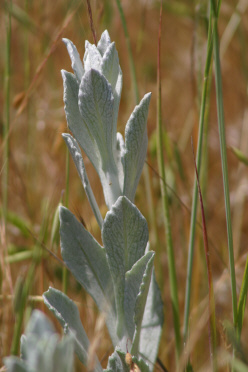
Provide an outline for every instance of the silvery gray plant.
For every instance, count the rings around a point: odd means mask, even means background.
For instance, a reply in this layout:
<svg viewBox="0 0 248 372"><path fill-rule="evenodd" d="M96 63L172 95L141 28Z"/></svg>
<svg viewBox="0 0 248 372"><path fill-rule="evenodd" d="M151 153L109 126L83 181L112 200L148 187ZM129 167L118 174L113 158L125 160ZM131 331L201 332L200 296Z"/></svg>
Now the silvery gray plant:
<svg viewBox="0 0 248 372"><path fill-rule="evenodd" d="M92 297L106 320L106 324L114 347L114 352L109 358L106 372L117 372L133 370L132 365L126 363L127 344L135 366L144 372L153 370L157 355L163 322L163 306L159 290L155 279L153 266L154 252L149 250L147 221L133 203L136 190L145 160L148 140L147 135L147 118L151 94L146 94L131 114L125 129L125 142L121 134L117 132L117 120L122 87L122 73L115 45L106 30L96 46L86 41L83 63L75 46L69 39L63 39L70 57L74 74L63 70L64 98L66 116L69 129L73 135L62 134L71 154L92 209L101 230L103 246L102 247L66 207L60 207L60 230L62 257L67 266L77 280ZM87 365L88 361L89 340L83 327L76 304L63 293L50 287L43 295L45 303L62 325L65 334L69 335L74 341L75 352L82 363ZM80 146L89 158L100 178L106 204L109 210L103 219L89 182L81 153ZM94 371L99 372L103 370L96 355L95 360Z"/></svg>
<svg viewBox="0 0 248 372"><path fill-rule="evenodd" d="M58 372L56 371L65 372L74 372L74 341L72 335L66 335L61 341L59 336L55 331L54 327L44 314L40 311L34 310L28 323L25 333L21 338L21 359L14 356L4 358L4 362L9 372Z"/></svg>

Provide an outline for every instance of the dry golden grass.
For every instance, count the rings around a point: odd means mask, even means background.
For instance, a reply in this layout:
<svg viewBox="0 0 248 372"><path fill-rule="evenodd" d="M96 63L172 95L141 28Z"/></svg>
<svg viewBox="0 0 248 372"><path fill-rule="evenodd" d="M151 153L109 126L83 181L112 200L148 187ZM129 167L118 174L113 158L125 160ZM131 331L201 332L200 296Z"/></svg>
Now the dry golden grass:
<svg viewBox="0 0 248 372"><path fill-rule="evenodd" d="M1 286L0 303L0 358L10 353L15 319L12 303L15 285L19 277L25 279L31 264L31 259L9 264L6 258L16 252L33 250L36 243L36 238L60 257L58 241L52 246L50 240L53 215L65 188L65 147L60 134L67 130L62 98L63 92L60 69L72 70L65 46L61 41L62 36L71 39L83 56L85 39L93 41L88 18L86 1L26 1L26 10L22 1L16 0L13 4L11 50L10 108L8 210L28 222L31 232L25 236L10 220L7 225L1 224L0 239ZM168 182L188 209L187 211L174 195L170 193L171 220L175 253L181 315L181 323L183 318L191 201L194 173L194 167L190 141L191 134L196 144L199 113L199 78L203 71L206 43L205 21L203 17L197 16L198 2L184 0L175 3L174 11L165 9L163 13L161 57L163 123L167 133L171 152L166 159L168 170ZM237 282L237 289L239 293L247 255L248 229L247 201L248 179L247 168L238 161L229 149L234 145L248 155L248 104L247 93L248 71L248 13L241 14L241 21L237 31L231 38L227 49L222 58L222 69L232 215ZM229 344L223 326L223 321L232 319L231 298L222 178L214 88L212 83L207 140L207 165L206 177L202 185L213 269L218 335L219 350L229 350ZM157 171L154 136L156 123L156 78L159 5L157 1L140 1L122 0L129 31L134 57L140 96L149 91L153 92L148 121L149 145L147 161ZM156 232L152 228L146 197L144 178L140 180L136 198L137 205L148 220L150 228L151 248L156 251L156 270L164 304L165 321L159 356L164 365L171 371L175 370L175 353L174 336L168 277L167 261L158 175L151 169L149 170L156 223ZM195 371L209 371L209 361L207 319L205 312L208 287L201 228L197 228L193 275L190 326L190 340L187 347ZM116 44L124 78L119 120L119 130L123 133L124 126L135 104L130 75L124 35L115 1L96 1L91 2L97 38L106 27ZM70 275L68 295L78 303L83 324L99 356L105 366L112 347L105 328L98 333L99 321L97 311L92 299L79 287ZM39 245L41 255L34 274L29 296L36 296L27 303L26 319L32 308L37 307L48 313L39 298L49 285L62 290L62 265L52 257ZM74 166L71 161L69 207L74 213L83 217L89 230L100 240L100 235ZM97 176L86 158L87 169L97 200L105 213L104 199ZM232 1L222 3L219 28L222 35L235 9ZM0 73L4 74L5 20L7 10L2 9L0 16ZM248 351L248 315L246 310L242 338L245 355ZM174 152L175 143L180 154L184 178L180 176ZM0 91L0 107L4 107L4 90ZM1 136L1 159L5 142ZM22 17L21 9L25 11L28 18ZM219 370L228 371L226 364ZM183 7L180 15L180 3Z"/></svg>

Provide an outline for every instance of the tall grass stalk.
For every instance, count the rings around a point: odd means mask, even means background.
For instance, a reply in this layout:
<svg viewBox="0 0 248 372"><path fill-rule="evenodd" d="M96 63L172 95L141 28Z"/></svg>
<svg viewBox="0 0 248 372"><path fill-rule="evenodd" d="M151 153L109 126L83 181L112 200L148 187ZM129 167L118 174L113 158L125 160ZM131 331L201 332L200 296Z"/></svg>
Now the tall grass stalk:
<svg viewBox="0 0 248 372"><path fill-rule="evenodd" d="M183 336L184 342L186 342L188 336L190 303L191 293L192 272L193 268L194 246L196 225L197 223L197 204L198 200L197 177L195 176L192 202L191 215L190 232L189 245L186 282L185 299L184 315ZM210 76L212 55L213 47L211 35L211 16L210 14L209 23L208 33L207 50L207 54L204 73L204 77L202 91L199 124L198 138L196 160L196 166L200 175L202 153L203 141L204 127L206 110L206 106L209 98L209 88L208 90Z"/></svg>
<svg viewBox="0 0 248 372"><path fill-rule="evenodd" d="M166 238L168 261L170 288L172 304L174 326L176 349L176 351L177 363L180 357L181 349L180 321L179 310L178 294L175 263L172 236L170 219L168 198L166 186L165 167L163 153L163 139L162 124L161 101L161 81L160 58L161 31L162 15L162 2L161 0L160 17L159 25L158 46L157 76L157 151L159 170L161 176L160 183L162 198L163 209L164 217L164 222L166 234Z"/></svg>
<svg viewBox="0 0 248 372"><path fill-rule="evenodd" d="M212 271L210 259L210 254L209 250L207 232L205 216L202 196L199 179L197 167L196 168L195 155L194 158L194 162L196 175L199 198L200 202L202 219L203 233L203 237L205 253L207 269L208 277L208 283L209 291L208 296L209 318L209 337L210 357L212 365L212 370L215 372L217 371L216 345L216 324L215 307L215 303L213 285ZM194 155L193 142L192 144L193 155Z"/></svg>
<svg viewBox="0 0 248 372"><path fill-rule="evenodd" d="M5 98L4 111L3 139L4 146L3 155L3 165L2 184L3 196L2 194L3 200L3 218L4 224L6 224L8 205L8 189L9 167L9 138L10 116L10 85L11 63L11 16L12 0L10 0L9 5L9 12L6 11L5 21L6 23L6 40L5 61L4 84L4 94Z"/></svg>
<svg viewBox="0 0 248 372"><path fill-rule="evenodd" d="M210 0L211 10L213 22L213 43L214 55L215 77L216 93L216 97L218 120L219 135L221 156L222 168L223 181L225 202L226 218L228 245L229 259L231 280L232 302L233 316L233 322L236 326L237 316L237 302L236 285L235 268L233 248L232 226L231 219L230 201L228 176L227 155L226 149L225 128L224 110L223 105L222 83L221 68L220 64L219 47L218 24L218 9L214 0Z"/></svg>
<svg viewBox="0 0 248 372"><path fill-rule="evenodd" d="M24 40L24 87L25 91L27 90L30 83L30 68L29 47L29 34L30 30L29 27L25 27ZM29 159L33 159L32 153L32 149L34 138L34 131L35 127L33 124L32 120L30 120L30 102L28 102L26 107L27 119L28 135L27 133L28 143L28 157ZM32 168L33 162L29 161L27 166L28 166L29 175L30 175L29 179L29 183L33 184L32 183L33 179L33 175ZM26 14L28 15L29 11L29 0L25 0L25 2L24 6Z"/></svg>
<svg viewBox="0 0 248 372"><path fill-rule="evenodd" d="M140 103L139 102L139 94L137 81L136 77L135 66L132 53L130 40L129 36L126 22L125 17L120 0L116 0L116 3L120 14L122 25L124 32L127 46L128 52L128 56L130 65L131 73L133 88L135 96L136 104Z"/></svg>

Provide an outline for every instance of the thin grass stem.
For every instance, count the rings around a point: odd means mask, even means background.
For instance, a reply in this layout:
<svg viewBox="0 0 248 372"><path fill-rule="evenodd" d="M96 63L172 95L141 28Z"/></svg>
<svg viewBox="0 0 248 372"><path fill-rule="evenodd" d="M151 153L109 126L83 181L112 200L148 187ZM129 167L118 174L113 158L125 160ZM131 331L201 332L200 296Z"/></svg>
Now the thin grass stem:
<svg viewBox="0 0 248 372"><path fill-rule="evenodd" d="M127 46L128 52L128 56L130 65L133 88L134 91L136 104L140 103L139 102L139 94L137 81L136 77L135 66L132 53L130 40L129 36L126 22L124 14L120 0L116 0L116 3L120 14L122 25L124 32Z"/></svg>
<svg viewBox="0 0 248 372"><path fill-rule="evenodd" d="M178 292L176 274L172 235L170 217L167 190L165 186L166 179L165 174L165 167L163 153L163 142L162 121L161 98L161 90L160 55L161 33L162 11L162 2L161 0L160 17L159 27L158 46L157 78L157 153L159 169L162 180L160 182L164 217L164 221L166 236L166 240L168 260L169 277L171 298L172 304L174 327L176 347L176 358L178 363L181 351L180 319L179 311Z"/></svg>
<svg viewBox="0 0 248 372"><path fill-rule="evenodd" d="M231 220L230 197L229 190L228 171L226 145L225 130L224 109L223 104L222 81L220 59L219 50L218 21L218 10L214 0L211 0L211 10L213 21L213 40L214 58L215 74L216 96L217 109L218 121L219 135L221 156L224 193L226 216L227 233L228 243L229 262L230 266L231 284L232 300L233 318L233 322L236 327L237 315L237 300L236 287L235 266L233 248L232 225Z"/></svg>
<svg viewBox="0 0 248 372"><path fill-rule="evenodd" d="M238 305L237 316L237 328L238 336L240 339L243 324L244 314L247 297L248 287L248 257L247 257L245 269L242 282L239 299Z"/></svg>
<svg viewBox="0 0 248 372"><path fill-rule="evenodd" d="M197 177L195 176L193 193L191 213L190 233L189 244L187 271L185 298L184 314L183 337L185 343L188 336L190 303L191 293L192 272L193 268L194 246L196 225L197 223L197 201L198 203ZM200 113L199 122L198 141L197 145L196 166L200 175L203 142L203 138L205 118L206 108L207 102L209 98L209 90L208 88L210 75L213 46L211 36L211 17L210 15L209 24L208 35L207 50L207 54L205 66L204 77L202 91Z"/></svg>
<svg viewBox="0 0 248 372"><path fill-rule="evenodd" d="M201 209L202 220L203 232L203 237L205 253L206 263L207 267L208 279L209 294L208 298L209 314L209 337L210 357L212 366L212 370L215 372L217 371L216 345L216 324L215 307L215 303L213 285L212 271L210 259L210 254L209 250L207 232L205 216L201 190L199 179L198 172L196 165L194 151L193 146L193 142L192 147L194 159L194 163L197 182L197 185L200 203Z"/></svg>
<svg viewBox="0 0 248 372"><path fill-rule="evenodd" d="M5 58L6 64L5 62L4 83L4 94L5 98L4 111L3 139L4 146L3 157L3 163L4 165L2 177L3 206L3 220L5 225L6 223L7 214L8 206L8 190L9 168L9 138L10 116L10 86L11 64L11 18L12 0L9 0L9 12L6 11L5 21L6 25L6 43Z"/></svg>

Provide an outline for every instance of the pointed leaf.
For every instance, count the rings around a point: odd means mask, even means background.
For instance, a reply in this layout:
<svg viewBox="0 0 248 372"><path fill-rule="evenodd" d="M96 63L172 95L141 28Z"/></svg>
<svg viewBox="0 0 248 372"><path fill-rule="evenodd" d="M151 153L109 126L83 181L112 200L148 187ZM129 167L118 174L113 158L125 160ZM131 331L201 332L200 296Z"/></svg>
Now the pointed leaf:
<svg viewBox="0 0 248 372"><path fill-rule="evenodd" d="M71 65L77 79L78 83L80 83L83 75L84 75L84 69L78 52L76 47L75 46L69 39L64 38L62 39L66 46L71 60Z"/></svg>
<svg viewBox="0 0 248 372"><path fill-rule="evenodd" d="M142 281L135 305L134 313L135 333L133 339L132 350L131 348L132 354L137 355L138 351L140 351L139 345L140 339L141 326L144 314L145 307L147 299L147 297L150 285L152 272L153 269L154 253L151 257L151 258L146 267L146 269L142 279ZM150 339L151 344L152 343L152 339ZM150 252L153 253L155 252Z"/></svg>
<svg viewBox="0 0 248 372"><path fill-rule="evenodd" d="M93 138L100 154L100 161L99 165L96 169L100 177L103 188L105 200L109 209L114 204L117 199L122 193L120 186L116 164L114 159L113 150L114 137L116 136L116 132L113 126L113 110L114 100L111 87L105 77L99 72L92 69L84 75L79 88L79 106L80 112L92 138ZM86 149L83 150L87 153Z"/></svg>
<svg viewBox="0 0 248 372"><path fill-rule="evenodd" d="M85 41L85 52L83 60L84 62L84 66L85 72L87 72L91 69L94 69L100 71L100 68L102 57L99 51L95 45L90 43L87 41Z"/></svg>
<svg viewBox="0 0 248 372"><path fill-rule="evenodd" d="M86 171L81 153L81 152L76 140L70 135L68 134L62 134L63 137L66 143L71 154L81 180L92 209L97 221L100 228L102 228L103 221L99 208L92 190L91 187Z"/></svg>
<svg viewBox="0 0 248 372"><path fill-rule="evenodd" d="M81 116L78 105L78 100L79 86L76 79L74 75L64 70L61 70L62 75L64 87L64 96L65 110L67 121L69 128L78 142L85 152L94 166L96 170L99 168L100 160L100 156L99 151L95 142Z"/></svg>
<svg viewBox="0 0 248 372"><path fill-rule="evenodd" d="M97 146L101 155L102 169L108 169L107 163L110 162L113 166L113 156L112 149L113 137L117 134L113 132L113 102L114 100L110 84L102 74L92 68L91 70L84 75L79 88L79 109L84 121L87 126L91 136L97 144Z"/></svg>
<svg viewBox="0 0 248 372"><path fill-rule="evenodd" d="M106 372L128 372L130 371L130 367L126 364L125 359L125 353L122 351L116 348L113 354L109 357L108 362L107 369L103 371Z"/></svg>
<svg viewBox="0 0 248 372"><path fill-rule="evenodd" d="M131 270L126 273L125 278L125 287L124 302L125 322L129 337L132 341L135 328L134 318L135 312L135 308L138 294L139 294L143 280L144 275L145 275L147 270L147 266L151 265L154 259L154 252L149 252L134 264Z"/></svg>
<svg viewBox="0 0 248 372"><path fill-rule="evenodd" d="M139 348L139 352L147 358L150 370L153 371L157 356L163 324L164 317L163 314L163 303L161 297L160 291L157 284L155 277L154 271L153 271L149 290L147 298L146 305L141 328Z"/></svg>
<svg viewBox="0 0 248 372"><path fill-rule="evenodd" d="M45 314L38 310L34 310L28 323L25 332L25 336L29 337L27 336L33 335L38 338L42 337L45 333L47 334L51 334L55 333L55 329L53 325L48 319L45 315Z"/></svg>
<svg viewBox="0 0 248 372"><path fill-rule="evenodd" d="M138 261L143 255L148 239L148 229L146 221L137 208L125 197L120 197L107 214L104 221L102 232L102 238L104 246L106 250L108 262L114 285L115 294L118 318L118 333L119 337L122 337L124 315L123 311L124 303L125 273L130 270L137 260Z"/></svg>
<svg viewBox="0 0 248 372"><path fill-rule="evenodd" d="M59 371L64 372L73 372L74 370L74 341L72 337L65 336L58 344L52 356L50 365L53 365L53 371L55 372ZM102 372L102 368L98 370L100 371L98 372ZM49 371L47 367L46 372Z"/></svg>
<svg viewBox="0 0 248 372"><path fill-rule="evenodd" d="M63 328L65 333L70 332L75 342L75 351L78 357L83 364L87 366L87 360L88 356L87 351L89 347L89 341L84 329L82 325L78 309L75 303L71 300L63 293L57 290L50 287L48 291L43 294L44 302L50 311L52 311L55 316L59 321ZM101 371L102 368L96 356L96 365L98 366L97 370Z"/></svg>
<svg viewBox="0 0 248 372"><path fill-rule="evenodd" d="M101 64L101 71L111 85L114 98L113 122L114 128L114 134L117 130L117 120L120 100L121 96L122 84L122 72L119 64L119 60L117 51L115 47L115 43L113 41L108 47L103 57ZM113 138L114 142L116 139L114 136ZM113 143L113 148L115 147L115 143Z"/></svg>
<svg viewBox="0 0 248 372"><path fill-rule="evenodd" d="M148 139L147 136L147 121L148 111L151 95L151 93L147 93L143 98L138 106L136 106L127 123L125 131L125 140L126 150L123 161L124 173L124 187L123 194L133 201L138 183L140 178L146 156Z"/></svg>
<svg viewBox="0 0 248 372"><path fill-rule="evenodd" d="M114 345L116 345L117 341L115 327L115 304L113 296L113 286L109 269L107 262L105 250L98 243L93 237L83 226L68 209L61 207L60 210L60 218L61 226L60 230L61 238L61 246L62 256L66 264L74 276L92 297L101 311L107 314L106 322Z"/></svg>
<svg viewBox="0 0 248 372"><path fill-rule="evenodd" d="M111 40L109 34L107 30L105 30L102 34L100 39L97 45L97 48L102 56L103 56L108 47L111 42Z"/></svg>

